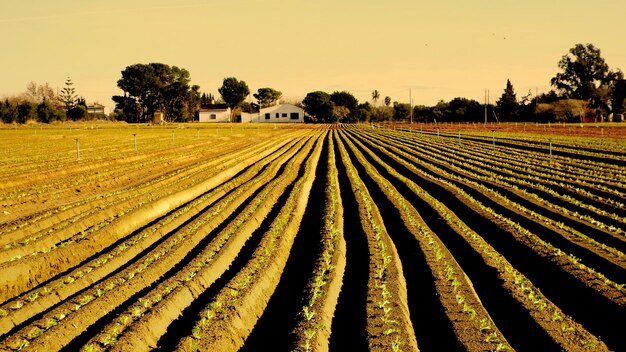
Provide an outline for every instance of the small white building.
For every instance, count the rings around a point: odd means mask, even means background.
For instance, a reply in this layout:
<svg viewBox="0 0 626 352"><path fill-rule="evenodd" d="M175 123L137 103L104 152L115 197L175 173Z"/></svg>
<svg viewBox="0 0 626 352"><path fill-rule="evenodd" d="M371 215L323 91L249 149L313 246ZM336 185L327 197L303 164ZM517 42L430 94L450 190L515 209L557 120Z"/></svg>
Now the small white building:
<svg viewBox="0 0 626 352"><path fill-rule="evenodd" d="M304 123L304 110L301 108L291 104L280 104L262 109L257 113L246 113L242 112L241 117L241 122L244 123Z"/></svg>
<svg viewBox="0 0 626 352"><path fill-rule="evenodd" d="M226 104L211 104L200 109L199 114L199 122L230 122L231 110Z"/></svg>

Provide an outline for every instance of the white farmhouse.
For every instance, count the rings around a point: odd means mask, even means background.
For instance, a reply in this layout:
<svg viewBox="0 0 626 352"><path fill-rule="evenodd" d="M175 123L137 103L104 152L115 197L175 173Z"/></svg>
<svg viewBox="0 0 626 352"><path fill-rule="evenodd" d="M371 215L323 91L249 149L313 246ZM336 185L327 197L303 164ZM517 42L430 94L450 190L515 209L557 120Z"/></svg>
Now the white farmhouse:
<svg viewBox="0 0 626 352"><path fill-rule="evenodd" d="M200 109L199 114L199 122L230 122L231 109L225 104L211 104L204 107Z"/></svg>
<svg viewBox="0 0 626 352"><path fill-rule="evenodd" d="M262 109L257 113L246 113L242 112L241 117L241 122L244 123L304 123L304 110L301 108L291 104L280 104Z"/></svg>

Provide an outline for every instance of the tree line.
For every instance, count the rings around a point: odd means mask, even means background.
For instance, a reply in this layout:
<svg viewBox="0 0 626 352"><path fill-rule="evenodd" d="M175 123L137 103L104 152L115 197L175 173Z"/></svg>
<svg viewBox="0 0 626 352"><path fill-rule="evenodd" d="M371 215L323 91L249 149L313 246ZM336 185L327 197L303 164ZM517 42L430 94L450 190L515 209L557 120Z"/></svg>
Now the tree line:
<svg viewBox="0 0 626 352"><path fill-rule="evenodd" d="M315 122L332 123L336 122L379 121L451 122L468 121L577 121L587 116L607 116L612 112L623 113L624 100L615 98L614 93L619 82L624 80L622 70L611 70L601 55L600 50L591 44L577 44L557 63L561 71L551 80L552 90L538 95L529 91L525 96L518 97L511 81L507 79L503 92L494 104L485 104L472 99L457 97L449 101L440 101L433 106L413 105L396 101L387 96L380 103L381 97L379 90L374 90L370 101L360 103L350 92L340 91L329 93L322 91L314 91L307 94L302 102L296 103L306 111L306 122ZM224 78L223 84L218 90L221 96L221 102L233 109L233 115L241 111L254 112L261 108L272 105L282 97L281 92L271 88L261 88L254 95L256 102L246 101L250 93L247 83L234 77ZM158 107L172 116L186 116L179 111L167 110L167 101L165 94L155 97L141 96L141 92L154 92L158 95L159 90L169 91L155 84L152 89L144 87L134 92L125 82L129 79L123 71L123 76L117 85L129 94L124 96L138 103L142 108L134 111L135 116L140 116L143 112L148 120L154 108ZM130 81L145 83L152 80L135 78ZM195 105L196 111L203 105L202 103ZM188 114L185 120L192 120L192 116ZM159 82L171 82L168 78ZM181 91L182 101L186 93ZM152 101L156 105L148 105Z"/></svg>
<svg viewBox="0 0 626 352"><path fill-rule="evenodd" d="M25 92L19 95L5 98L4 100L0 100L0 120L5 123L25 123L28 121L35 121L43 123L51 123L57 121L64 121L69 120L74 121L90 119L106 119L107 117L103 114L93 114L88 112L88 108L84 98L77 95L72 80L68 77L63 88L57 93L48 83L38 84L35 82L30 82L27 86Z"/></svg>
<svg viewBox="0 0 626 352"><path fill-rule="evenodd" d="M305 109L307 122L407 121L424 122L467 121L567 121L578 120L588 116L601 117L623 113L626 87L622 70L611 70L598 49L592 44L577 44L557 62L560 70L551 80L552 90L540 95L529 93L519 98L511 82L508 78L503 92L494 104L485 104L472 99L457 97L449 101L440 101L433 106L417 105L394 101L387 95L380 103L381 96L378 90L372 91L371 100L361 103L349 92L337 91L330 93L318 91L309 92L301 102L295 103ZM231 107L233 117L243 111L254 112L277 103L283 95L280 91L268 87L260 88L253 95L256 101L252 102L249 88L245 82L234 77L224 78L222 86L218 90L220 97L217 101L211 94L201 93L199 85L191 85L190 73L186 69L159 63L129 65L123 70L117 84L124 94L112 96L116 108L109 118L130 122L151 122L156 111L163 112L166 122L184 122L196 120L200 109L208 107L217 102ZM19 97L0 101L0 117L4 123L23 123L29 120L47 122L102 117L89 115L84 99L77 95L69 77L59 95L47 85L28 84L26 93Z"/></svg>

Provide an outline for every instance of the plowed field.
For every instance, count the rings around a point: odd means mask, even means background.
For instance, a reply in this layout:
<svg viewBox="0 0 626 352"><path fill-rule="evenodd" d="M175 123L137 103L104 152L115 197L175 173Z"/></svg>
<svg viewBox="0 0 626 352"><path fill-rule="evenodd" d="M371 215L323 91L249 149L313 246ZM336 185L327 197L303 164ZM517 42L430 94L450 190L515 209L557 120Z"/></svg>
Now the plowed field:
<svg viewBox="0 0 626 352"><path fill-rule="evenodd" d="M614 125L607 135L593 136L508 129L463 131L429 125L377 128L367 125L284 126L225 125L133 126L112 124L32 127L0 129L0 351L171 351L626 351L626 204L626 143Z"/></svg>

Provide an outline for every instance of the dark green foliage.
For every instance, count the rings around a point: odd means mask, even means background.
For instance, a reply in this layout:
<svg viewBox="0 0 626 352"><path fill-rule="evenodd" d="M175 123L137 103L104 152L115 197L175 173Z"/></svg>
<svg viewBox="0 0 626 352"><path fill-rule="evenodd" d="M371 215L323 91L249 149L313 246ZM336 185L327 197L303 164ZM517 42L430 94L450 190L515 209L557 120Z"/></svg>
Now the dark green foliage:
<svg viewBox="0 0 626 352"><path fill-rule="evenodd" d="M7 123L11 123L15 121L16 115L16 110L14 106L7 100L3 102L0 101L0 116L2 120L2 122Z"/></svg>
<svg viewBox="0 0 626 352"><path fill-rule="evenodd" d="M512 84L508 78L507 83L503 93L499 99L496 103L497 108L501 121L508 121L516 119L518 116L520 107Z"/></svg>
<svg viewBox="0 0 626 352"><path fill-rule="evenodd" d="M614 90L613 95L612 102L613 114L623 114L625 110L626 106L626 80L622 80L624 79L618 81Z"/></svg>
<svg viewBox="0 0 626 352"><path fill-rule="evenodd" d="M120 109L128 122L150 122L155 111L163 111L167 121L184 121L192 118L199 107L200 95L198 86L190 87L190 73L184 69L160 63L151 63L149 64L137 64L126 67L122 72L122 77L117 82L118 87L125 92L124 96L114 96L113 99L116 103L116 111Z"/></svg>
<svg viewBox="0 0 626 352"><path fill-rule="evenodd" d="M433 122L434 118L433 109L430 107L422 105L418 105L413 107L413 114L414 122Z"/></svg>
<svg viewBox="0 0 626 352"><path fill-rule="evenodd" d="M410 104L395 102L393 104L393 119L396 120L409 120L411 116L411 109Z"/></svg>
<svg viewBox="0 0 626 352"><path fill-rule="evenodd" d="M357 107L355 115L356 120L359 121L368 122L372 120L372 118L374 107L368 102L364 102L366 103L359 104Z"/></svg>
<svg viewBox="0 0 626 352"><path fill-rule="evenodd" d="M54 113L54 109L45 99L39 104L38 104L36 109L37 119L40 122L47 123L52 122L56 119L56 115Z"/></svg>
<svg viewBox="0 0 626 352"><path fill-rule="evenodd" d="M77 97L75 93L75 89L73 86L72 80L68 77L65 83L65 87L61 91L60 98L65 107L65 111L68 112L71 108L75 106L77 101Z"/></svg>
<svg viewBox="0 0 626 352"><path fill-rule="evenodd" d="M73 107L67 112L67 117L72 120L75 121L84 119L87 115L87 109L82 105L77 105Z"/></svg>
<svg viewBox="0 0 626 352"><path fill-rule="evenodd" d="M234 77L228 77L223 80L223 84L218 90L224 101L231 109L233 109L241 104L246 98L250 93L249 89L247 85L244 81L240 81Z"/></svg>
<svg viewBox="0 0 626 352"><path fill-rule="evenodd" d="M351 93L344 91L338 92L340 91L335 91L330 95L330 99L334 106L343 107L347 108L349 112L347 116L352 116L356 111L358 105L358 101Z"/></svg>
<svg viewBox="0 0 626 352"><path fill-rule="evenodd" d="M25 101L20 103L17 106L17 111L16 122L21 123L26 123L26 121L30 120L34 120L36 117L36 108L34 104L30 102Z"/></svg>
<svg viewBox="0 0 626 352"><path fill-rule="evenodd" d="M282 92L276 90L272 88L259 88L256 93L253 94L254 98L258 101L262 109L263 108L268 107L274 105L282 96Z"/></svg>
<svg viewBox="0 0 626 352"><path fill-rule="evenodd" d="M304 111L312 118L312 122L326 122L328 123L333 122L333 105L331 101L330 96L328 93L321 91L315 91L307 94L303 101Z"/></svg>
<svg viewBox="0 0 626 352"><path fill-rule="evenodd" d="M136 99L131 97L123 96L113 96L112 99L116 103L115 114L115 119L121 121L125 121L133 123L140 121L141 109Z"/></svg>
<svg viewBox="0 0 626 352"><path fill-rule="evenodd" d="M202 93L201 97L200 98L200 102L201 106L204 106L215 103L214 102L214 98L212 94Z"/></svg>
<svg viewBox="0 0 626 352"><path fill-rule="evenodd" d="M558 64L559 68L563 71L551 79L551 83L556 89L562 98L575 99L580 99L589 101L591 107L606 113L610 112L611 97L617 81L624 78L623 74L621 70L612 71L601 55L600 49L596 48L593 44L576 44L568 53L562 57Z"/></svg>

